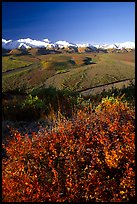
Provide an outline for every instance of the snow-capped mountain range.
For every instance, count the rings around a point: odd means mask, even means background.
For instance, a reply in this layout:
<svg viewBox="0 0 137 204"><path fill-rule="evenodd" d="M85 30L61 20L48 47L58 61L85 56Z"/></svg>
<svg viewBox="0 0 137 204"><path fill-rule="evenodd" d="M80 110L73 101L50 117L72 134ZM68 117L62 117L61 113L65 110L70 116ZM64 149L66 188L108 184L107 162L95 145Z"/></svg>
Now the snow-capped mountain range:
<svg viewBox="0 0 137 204"><path fill-rule="evenodd" d="M47 39L43 39L42 41L30 39L31 38L25 38L27 39L12 40L8 40L2 39L2 48L9 50L18 49L38 48L53 48L74 47L78 48L79 47L89 47L95 50L98 49L124 49L122 48L129 49L135 49L135 43L133 42L126 42L120 43L108 44L92 45L88 43L86 44L82 44L68 43L70 42L59 40L61 41L52 42Z"/></svg>

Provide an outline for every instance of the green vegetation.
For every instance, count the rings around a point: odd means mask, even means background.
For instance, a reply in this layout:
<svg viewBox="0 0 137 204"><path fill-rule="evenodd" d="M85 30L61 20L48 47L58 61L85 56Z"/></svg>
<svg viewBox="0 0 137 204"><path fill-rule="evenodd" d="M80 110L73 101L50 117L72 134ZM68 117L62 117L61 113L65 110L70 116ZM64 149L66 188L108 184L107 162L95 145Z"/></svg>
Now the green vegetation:
<svg viewBox="0 0 137 204"><path fill-rule="evenodd" d="M32 64L31 62L24 61L17 57L13 57L6 56L2 57L2 72L5 72L10 70L15 69L22 67L24 67L28 66Z"/></svg>
<svg viewBox="0 0 137 204"><path fill-rule="evenodd" d="M37 88L32 90L30 94L25 94L24 91L23 86L22 89L16 89L10 93L4 94L3 95L3 110L4 120L16 120L14 121L23 120L37 120L42 119L43 115L47 116L47 118L50 114L52 110L57 116L58 110L60 110L61 114L65 116L66 117L71 117L76 110L78 109L82 109L90 104L94 107L100 103L103 97L121 97L123 102L127 101L128 105L134 108L135 104L135 85L131 83L129 86L122 89L118 89L114 88L109 90L110 91L102 91L101 93L94 95L86 96L84 97L80 94L68 89L65 89L59 90L54 87L46 88ZM5 97L8 97L8 94L12 94L13 96L13 100L6 101ZM19 93L19 98L22 97L22 100L17 100L19 99L14 100L15 96L18 96Z"/></svg>

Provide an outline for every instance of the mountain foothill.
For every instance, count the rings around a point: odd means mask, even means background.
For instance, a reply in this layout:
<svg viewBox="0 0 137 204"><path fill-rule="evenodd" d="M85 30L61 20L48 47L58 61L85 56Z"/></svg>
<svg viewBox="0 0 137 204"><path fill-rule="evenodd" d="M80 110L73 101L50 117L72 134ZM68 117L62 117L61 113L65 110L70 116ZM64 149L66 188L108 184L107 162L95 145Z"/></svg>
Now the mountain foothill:
<svg viewBox="0 0 137 204"><path fill-rule="evenodd" d="M81 44L69 43L71 42L60 40L61 41L52 42L47 39L41 41L39 40L33 40L29 38L25 39L13 40L8 40L2 39L2 53L3 55L7 54L20 55L34 54L32 53L39 54L48 54L53 53L51 54L62 53L76 53L74 52L82 53L87 52L85 53L94 52L100 53L98 52L109 53L129 52L135 49L135 43L133 42L129 42L109 44L103 44L93 45L89 43Z"/></svg>

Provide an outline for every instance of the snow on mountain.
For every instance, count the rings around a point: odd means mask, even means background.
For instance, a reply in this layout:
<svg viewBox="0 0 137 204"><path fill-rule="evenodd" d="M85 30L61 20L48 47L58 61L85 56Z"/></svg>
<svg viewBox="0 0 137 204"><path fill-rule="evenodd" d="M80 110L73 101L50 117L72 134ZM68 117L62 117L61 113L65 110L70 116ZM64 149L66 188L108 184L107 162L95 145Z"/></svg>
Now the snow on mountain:
<svg viewBox="0 0 137 204"><path fill-rule="evenodd" d="M55 43L58 47L62 48L63 47L70 47L71 46L76 47L76 44L70 43L66 41L56 41Z"/></svg>
<svg viewBox="0 0 137 204"><path fill-rule="evenodd" d="M104 46L104 49L118 49L118 46L114 44L112 44Z"/></svg>
<svg viewBox="0 0 137 204"><path fill-rule="evenodd" d="M89 47L93 49L98 49L96 47L90 44L89 43Z"/></svg>
<svg viewBox="0 0 137 204"><path fill-rule="evenodd" d="M16 41L20 42L27 43L32 43L34 41L32 39L28 38L24 39L20 39Z"/></svg>
<svg viewBox="0 0 137 204"><path fill-rule="evenodd" d="M100 48L105 49L117 49L128 48L135 49L135 43L133 42L123 42L125 43L120 43L108 44L94 45L98 50Z"/></svg>
<svg viewBox="0 0 137 204"><path fill-rule="evenodd" d="M2 48L7 49L8 49L8 48L7 44L13 40L8 40L2 39Z"/></svg>
<svg viewBox="0 0 137 204"><path fill-rule="evenodd" d="M127 48L135 49L135 43L133 42L125 42L123 43L114 43L120 48L118 49Z"/></svg>
<svg viewBox="0 0 137 204"><path fill-rule="evenodd" d="M96 45L98 44L94 45L94 47L98 48L96 49L100 48L100 45Z"/></svg>
<svg viewBox="0 0 137 204"><path fill-rule="evenodd" d="M89 43L82 43L84 44L79 43L75 45L77 45L77 47L88 47L89 45Z"/></svg>
<svg viewBox="0 0 137 204"><path fill-rule="evenodd" d="M7 41L3 39L2 44L2 48L10 50L15 49L17 49L19 47L20 43L16 41L9 40Z"/></svg>
<svg viewBox="0 0 137 204"><path fill-rule="evenodd" d="M104 44L100 45L94 45L98 50L99 48L102 49L114 49L112 48L117 49L118 49L118 46L115 44Z"/></svg>
<svg viewBox="0 0 137 204"><path fill-rule="evenodd" d="M50 43L48 42L41 41L35 40L33 40L29 38L25 39L20 39L16 41L23 43L24 43L29 46L34 48L43 47L48 47L46 46Z"/></svg>
<svg viewBox="0 0 137 204"><path fill-rule="evenodd" d="M43 39L44 42L50 43L51 42L47 39Z"/></svg>
<svg viewBox="0 0 137 204"><path fill-rule="evenodd" d="M50 41L48 40L50 39L43 39L44 42L48 44L47 45L45 44L47 48L55 48L56 47L55 43L54 43Z"/></svg>
<svg viewBox="0 0 137 204"><path fill-rule="evenodd" d="M42 41L37 40L33 40L29 38L25 38L27 39L23 39L15 40L15 41L2 39L2 47L6 49L10 49L9 50L21 48L24 49L33 48L37 48L46 47L50 45L49 41L50 40L46 39Z"/></svg>
<svg viewBox="0 0 137 204"><path fill-rule="evenodd" d="M2 43L5 44L11 41L12 40L8 40L2 39Z"/></svg>
<svg viewBox="0 0 137 204"><path fill-rule="evenodd" d="M79 44L76 44L78 48L82 47L80 48L84 47L88 47L94 49L92 50L96 50L98 48L88 43L82 43L84 44L77 43Z"/></svg>
<svg viewBox="0 0 137 204"><path fill-rule="evenodd" d="M51 42L47 39L43 39L42 41L38 40L35 40L28 38L24 39L14 40L10 40L2 39L2 48L10 50L15 49L22 48L20 49L36 48L40 48L44 47L51 48L57 47L61 48L66 47L89 47L93 49L100 49L98 48L105 49L117 49L128 48L135 49L135 43L133 42L126 42L120 43L108 44L92 45L88 43L79 44L69 43L70 42L60 40L55 42L56 43Z"/></svg>
<svg viewBox="0 0 137 204"><path fill-rule="evenodd" d="M25 49L32 48L24 43L19 43L21 44L17 47L20 49Z"/></svg>

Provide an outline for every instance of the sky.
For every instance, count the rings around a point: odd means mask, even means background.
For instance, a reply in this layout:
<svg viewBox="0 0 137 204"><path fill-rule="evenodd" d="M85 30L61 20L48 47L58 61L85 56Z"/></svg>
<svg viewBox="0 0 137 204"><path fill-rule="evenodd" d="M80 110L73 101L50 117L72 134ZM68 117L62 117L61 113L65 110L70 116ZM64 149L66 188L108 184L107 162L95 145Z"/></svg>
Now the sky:
<svg viewBox="0 0 137 204"><path fill-rule="evenodd" d="M2 2L2 38L8 40L10 39L15 40L22 38L29 38L39 40L48 39L54 42L60 40L65 40L69 42L76 43L89 43L93 44L110 43L123 42L130 41L135 42L135 2Z"/></svg>

